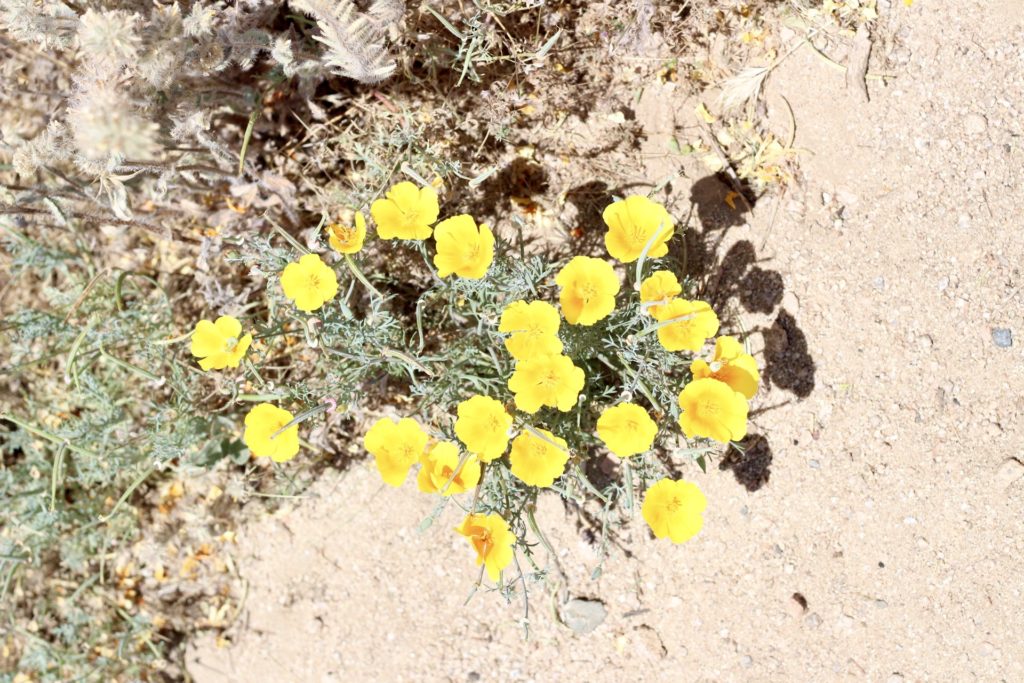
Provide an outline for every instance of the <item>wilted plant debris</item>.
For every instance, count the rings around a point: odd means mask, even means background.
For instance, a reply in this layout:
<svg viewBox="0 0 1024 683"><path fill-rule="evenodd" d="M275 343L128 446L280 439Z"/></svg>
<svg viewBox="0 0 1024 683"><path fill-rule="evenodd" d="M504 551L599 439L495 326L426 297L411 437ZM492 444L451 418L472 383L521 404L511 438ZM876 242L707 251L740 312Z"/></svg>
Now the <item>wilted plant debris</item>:
<svg viewBox="0 0 1024 683"><path fill-rule="evenodd" d="M322 470L365 458L387 484L438 497L438 508L457 505L469 563L508 599L521 583L545 580L548 562L528 536L546 545L534 505L548 490L618 526L637 508L655 537L681 543L699 533L707 500L699 488L665 466L699 467L744 437L760 371L724 315L700 297L701 284L681 264L687 209L663 203L669 178L639 178L608 156L637 145L642 132L629 110L603 111L602 93L627 70L700 95L694 126L674 134L673 164L693 155L735 185L723 202L734 209L795 182L797 153L786 131L769 131L759 116L759 89L774 63L804 37L780 38L774 2L602 4L585 2L403 3L399 0L152 4L0 1L2 96L0 139L0 490L5 515L0 540L0 590L5 604L0 681L180 680L184 640L199 629L227 630L243 610L246 592L232 554L235 529L245 513L300 494ZM873 2L798 3L787 17L844 31L873 20ZM739 72L724 107L713 91ZM601 480L593 475L597 460L612 464Z"/></svg>

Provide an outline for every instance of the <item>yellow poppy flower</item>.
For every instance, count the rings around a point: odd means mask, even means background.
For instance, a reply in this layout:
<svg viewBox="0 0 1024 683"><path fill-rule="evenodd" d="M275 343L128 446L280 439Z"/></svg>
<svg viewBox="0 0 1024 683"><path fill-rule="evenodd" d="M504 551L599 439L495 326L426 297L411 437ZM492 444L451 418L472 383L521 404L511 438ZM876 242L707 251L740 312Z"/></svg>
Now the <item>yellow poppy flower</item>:
<svg viewBox="0 0 1024 683"><path fill-rule="evenodd" d="M437 252L433 260L440 277L445 277L453 273L464 279L482 279L493 261L495 240L493 234L487 225L482 224L478 227L473 218L465 213L439 222L434 231Z"/></svg>
<svg viewBox="0 0 1024 683"><path fill-rule="evenodd" d="M679 418L679 424L688 439L696 436L707 437L723 443L742 440L746 434L746 423L748 415L748 404L742 393L736 391L726 383L713 378L695 379L686 385L678 397L679 405L682 411Z"/></svg>
<svg viewBox="0 0 1024 683"><path fill-rule="evenodd" d="M597 435L613 454L624 458L648 451L651 447L657 432L657 425L641 406L631 403L621 403L603 411L597 422Z"/></svg>
<svg viewBox="0 0 1024 683"><path fill-rule="evenodd" d="M647 490L642 505L642 515L652 530L656 538L669 538L674 543L683 543L698 534L703 525L703 513L707 505L706 497L697 485L691 482L666 478L658 481Z"/></svg>
<svg viewBox="0 0 1024 683"><path fill-rule="evenodd" d="M201 320L197 323L191 338L190 352L199 359L199 365L205 372L212 369L237 368L244 357L252 341L252 334L241 336L242 326L236 318L229 316L221 316L215 321Z"/></svg>
<svg viewBox="0 0 1024 683"><path fill-rule="evenodd" d="M308 254L303 256L296 262L289 263L285 268L280 278L281 285L285 294L300 311L309 312L317 310L335 297L338 291L338 284L335 272L321 260L318 254Z"/></svg>
<svg viewBox="0 0 1024 683"><path fill-rule="evenodd" d="M675 319L675 321L657 328L658 340L667 351L699 351L709 337L715 336L719 328L719 321L716 314L705 301L692 301L676 298L660 308L656 317L659 321L664 322Z"/></svg>
<svg viewBox="0 0 1024 683"><path fill-rule="evenodd" d="M364 447L375 457L376 465L384 482L391 486L400 487L403 483L409 470L424 454L429 437L413 418L403 418L396 422L389 418L381 418L371 426L364 438Z"/></svg>
<svg viewBox="0 0 1024 683"><path fill-rule="evenodd" d="M539 487L547 487L552 485L556 479L562 475L569 457L566 441L543 429L537 429L538 433L542 434L547 440L543 439L528 431L524 431L513 440L509 459L512 474L528 485Z"/></svg>
<svg viewBox="0 0 1024 683"><path fill-rule="evenodd" d="M592 325L606 317L615 309L615 296L620 288L620 282L611 264L601 259L583 256L576 256L567 263L556 276L556 283L560 288L560 302L565 319L571 324Z"/></svg>
<svg viewBox="0 0 1024 683"><path fill-rule="evenodd" d="M546 355L525 359L518 362L508 384L509 390L513 392L516 405L520 410L529 413L535 413L543 406L557 407L561 412L568 412L576 405L579 393L584 388L585 378L583 370L574 365L571 358L564 355Z"/></svg>
<svg viewBox="0 0 1024 683"><path fill-rule="evenodd" d="M648 242L654 237L652 245L648 252L648 257L656 258L666 255L668 250L667 242L674 234L674 225L671 217L663 206L644 196L633 195L613 203L604 209L603 218L608 228L605 238L605 243L608 253L614 258L625 263L636 261L640 256Z"/></svg>
<svg viewBox="0 0 1024 683"><path fill-rule="evenodd" d="M655 272L641 283L640 294L642 303L661 302L657 305L651 305L647 307L647 312L653 317L657 318L667 302L682 293L682 288L675 274L670 271L664 270Z"/></svg>
<svg viewBox="0 0 1024 683"><path fill-rule="evenodd" d="M714 359L710 364L702 359L693 360L690 367L693 379L714 378L727 384L733 389L743 394L745 398L750 399L756 394L759 384L759 373L756 362L752 356L746 353L738 340L729 336L723 336L716 339Z"/></svg>
<svg viewBox="0 0 1024 683"><path fill-rule="evenodd" d="M456 435L469 451L479 456L483 462L489 462L503 455L508 445L509 433L513 419L500 402L490 397L476 395L458 404L456 421L454 427Z"/></svg>
<svg viewBox="0 0 1024 683"><path fill-rule="evenodd" d="M370 212L376 224L378 236L382 239L390 239L421 240L429 238L432 233L431 225L437 220L439 213L438 195L432 187L419 188L411 182L404 181L396 184L389 189L384 198L375 200L371 205Z"/></svg>
<svg viewBox="0 0 1024 683"><path fill-rule="evenodd" d="M244 421L245 426L243 441L255 457L269 457L276 462L285 462L295 457L299 450L298 424L290 427L279 434L276 434L295 417L291 412L268 403L261 403L252 408L247 414Z"/></svg>
<svg viewBox="0 0 1024 683"><path fill-rule="evenodd" d="M366 235L366 221L362 212L357 211L354 216L355 226L351 227L335 223L327 226L328 240L332 249L342 254L354 254L362 249Z"/></svg>
<svg viewBox="0 0 1024 683"><path fill-rule="evenodd" d="M487 573L491 580L497 582L503 569L513 561L513 549L516 539L507 522L497 513L489 514L469 514L455 530L466 538L477 553L476 565L484 564Z"/></svg>
<svg viewBox="0 0 1024 683"><path fill-rule="evenodd" d="M560 317L557 310L551 305L542 301L527 302L520 300L511 303L504 309L499 324L499 332L511 334L505 341L506 348L513 358L521 360L538 355L560 354L564 347L557 335L560 324Z"/></svg>
<svg viewBox="0 0 1024 683"><path fill-rule="evenodd" d="M440 493L445 496L462 493L475 487L479 482L481 474L481 465L476 456L470 454L460 470L456 473L460 459L459 447L450 442L439 442L421 457L421 466L417 478L417 484L420 491L427 493Z"/></svg>

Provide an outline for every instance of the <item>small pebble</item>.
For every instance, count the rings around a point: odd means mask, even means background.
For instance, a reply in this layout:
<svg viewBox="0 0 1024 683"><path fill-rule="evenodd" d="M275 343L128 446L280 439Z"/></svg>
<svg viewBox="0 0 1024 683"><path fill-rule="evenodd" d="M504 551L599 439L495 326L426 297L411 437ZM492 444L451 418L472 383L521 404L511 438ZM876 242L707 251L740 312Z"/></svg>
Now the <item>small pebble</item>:
<svg viewBox="0 0 1024 683"><path fill-rule="evenodd" d="M1013 342L1011 329L1007 328L993 328L991 332L992 338L995 345L1000 348L1008 348L1012 346Z"/></svg>
<svg viewBox="0 0 1024 683"><path fill-rule="evenodd" d="M808 462L809 467L813 469L820 469L820 462L817 460L813 459Z"/></svg>
<svg viewBox="0 0 1024 683"><path fill-rule="evenodd" d="M888 607L888 603L884 600L879 599L874 602L876 608L880 609L884 609Z"/></svg>
<svg viewBox="0 0 1024 683"><path fill-rule="evenodd" d="M977 113L970 113L964 119L964 127L966 132L971 135L982 135L987 129L988 123L986 118L982 115Z"/></svg>
<svg viewBox="0 0 1024 683"><path fill-rule="evenodd" d="M938 286L938 291L940 292L944 291L948 288L950 280L949 277L944 277L939 280Z"/></svg>
<svg viewBox="0 0 1024 683"><path fill-rule="evenodd" d="M578 634L586 634L596 629L605 619L607 615L607 610L601 601L577 598L569 601L562 607L562 620L568 627Z"/></svg>
<svg viewBox="0 0 1024 683"><path fill-rule="evenodd" d="M872 285L876 290L881 291L885 290L886 285L886 281L884 277L878 276L872 281Z"/></svg>
<svg viewBox="0 0 1024 683"><path fill-rule="evenodd" d="M810 613L804 620L805 625L811 628L817 628L821 625L822 621L821 617L816 613Z"/></svg>
<svg viewBox="0 0 1024 683"><path fill-rule="evenodd" d="M743 668L750 668L753 664L753 659L749 655L745 655L740 659L740 663Z"/></svg>
<svg viewBox="0 0 1024 683"><path fill-rule="evenodd" d="M996 478L1000 487L1005 489L1013 485L1016 481L1024 476L1024 463L1014 458L1008 458L997 468Z"/></svg>

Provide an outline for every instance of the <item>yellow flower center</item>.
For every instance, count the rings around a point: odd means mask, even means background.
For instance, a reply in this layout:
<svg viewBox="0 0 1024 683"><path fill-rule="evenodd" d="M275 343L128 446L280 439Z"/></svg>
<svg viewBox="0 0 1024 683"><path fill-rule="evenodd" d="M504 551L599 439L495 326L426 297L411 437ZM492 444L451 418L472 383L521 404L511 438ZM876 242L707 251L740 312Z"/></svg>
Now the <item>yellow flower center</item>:
<svg viewBox="0 0 1024 683"><path fill-rule="evenodd" d="M349 246L355 237L356 231L352 228L340 225L336 225L332 227L333 236L344 246Z"/></svg>
<svg viewBox="0 0 1024 683"><path fill-rule="evenodd" d="M321 279L318 273L310 273L308 281L308 287L313 290L319 290L321 286Z"/></svg>
<svg viewBox="0 0 1024 683"><path fill-rule="evenodd" d="M645 245L649 237L643 227L635 223L632 223L628 231L633 241L641 246L641 247Z"/></svg>
<svg viewBox="0 0 1024 683"><path fill-rule="evenodd" d="M550 390L557 388L560 384L561 377L555 368L550 368L540 377L537 384L541 387Z"/></svg>
<svg viewBox="0 0 1024 683"><path fill-rule="evenodd" d="M711 418L716 416L719 411L719 407L716 402L708 399L703 399L698 402L698 411L700 415Z"/></svg>
<svg viewBox="0 0 1024 683"><path fill-rule="evenodd" d="M402 218L403 223L403 227L415 227L419 221L419 214L418 207L414 206L410 207L406 207L398 206L399 212Z"/></svg>
<svg viewBox="0 0 1024 683"><path fill-rule="evenodd" d="M478 553L483 556L487 555L493 545L493 540L490 530L479 527L473 531L473 536Z"/></svg>
<svg viewBox="0 0 1024 683"><path fill-rule="evenodd" d="M597 297L598 292L594 282L586 281L579 284L577 288L578 296L586 303Z"/></svg>
<svg viewBox="0 0 1024 683"><path fill-rule="evenodd" d="M670 513L674 513L682 508L682 502L678 496L674 496L666 503L666 510Z"/></svg>
<svg viewBox="0 0 1024 683"><path fill-rule="evenodd" d="M272 423L272 430L271 428L269 439L272 440L280 436L279 432L287 425L290 420L277 420Z"/></svg>

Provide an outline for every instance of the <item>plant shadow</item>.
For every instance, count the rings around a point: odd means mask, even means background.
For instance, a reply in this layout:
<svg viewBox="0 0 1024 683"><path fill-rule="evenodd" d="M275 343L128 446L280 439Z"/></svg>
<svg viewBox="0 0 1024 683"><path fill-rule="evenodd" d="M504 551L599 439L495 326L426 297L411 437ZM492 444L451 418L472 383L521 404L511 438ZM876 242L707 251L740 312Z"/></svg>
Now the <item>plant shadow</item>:
<svg viewBox="0 0 1024 683"><path fill-rule="evenodd" d="M763 333L765 340L762 375L765 386L783 389L802 399L808 397L815 387L816 364L809 351L806 335L800 328L794 315L781 304L785 293L784 281L780 273L766 267L767 259L759 258L753 243L748 240L737 241L720 259L718 255L729 229L745 223L746 205L753 206L757 198L746 188L742 188L744 196L740 197L723 176L713 175L701 179L692 186L690 198L700 223L700 230L687 230L686 237L685 274L696 284L699 295L710 303L715 310L726 311L729 299L735 299L746 312L775 316L772 323L749 330L741 336L745 338L756 332Z"/></svg>
<svg viewBox="0 0 1024 683"><path fill-rule="evenodd" d="M700 225L686 231L681 259L686 277L695 285L697 295L709 302L715 310L724 313L730 301L735 301L740 309L749 313L774 317L770 323L747 330L738 336L745 339L756 333L764 335L764 349L760 362L763 385L788 391L798 399L808 398L815 386L816 365L810 353L807 338L793 314L782 304L785 292L784 279L780 273L768 267L768 259L759 258L754 244L748 240L737 241L720 257L729 230L744 224L758 197L748 186L737 187L721 173L699 179L691 188L690 202ZM719 463L719 470L731 470L738 482L750 491L756 491L769 482L773 453L768 438L762 434L751 434L736 447L730 447Z"/></svg>
<svg viewBox="0 0 1024 683"><path fill-rule="evenodd" d="M739 446L729 448L719 464L719 470L731 470L738 483L742 485L750 492L757 491L769 482L771 465L773 460L773 453L768 439L760 434L751 434L746 437Z"/></svg>

